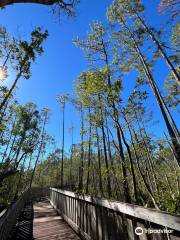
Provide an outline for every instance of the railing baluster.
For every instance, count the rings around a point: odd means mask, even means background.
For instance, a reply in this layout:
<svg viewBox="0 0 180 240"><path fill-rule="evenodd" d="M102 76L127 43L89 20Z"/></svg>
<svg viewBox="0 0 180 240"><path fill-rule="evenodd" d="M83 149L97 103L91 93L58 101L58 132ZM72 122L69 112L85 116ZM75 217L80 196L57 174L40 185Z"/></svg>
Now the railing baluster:
<svg viewBox="0 0 180 240"><path fill-rule="evenodd" d="M135 234L135 226L142 226L144 229L147 224L145 223L151 223L152 228L156 228L158 226L164 229L167 227L174 230L174 233L171 234L171 240L180 240L178 236L180 232L180 216L152 209L145 208L140 206L113 201L111 201L104 199L93 198L89 196L79 195L72 192L51 188L51 192L50 197L53 204L58 207L59 211L65 219L71 226L83 239L92 240L117 240L122 239L133 240L137 238ZM139 239L143 240L147 239L145 232ZM158 234L158 240L163 240L163 235ZM152 239L157 239L157 235L151 233Z"/></svg>

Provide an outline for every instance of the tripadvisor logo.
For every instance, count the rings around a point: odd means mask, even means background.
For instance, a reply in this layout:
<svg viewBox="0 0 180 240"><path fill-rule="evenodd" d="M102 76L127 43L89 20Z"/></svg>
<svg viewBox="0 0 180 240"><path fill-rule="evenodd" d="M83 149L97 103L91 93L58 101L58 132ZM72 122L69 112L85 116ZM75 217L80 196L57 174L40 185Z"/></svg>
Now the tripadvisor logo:
<svg viewBox="0 0 180 240"><path fill-rule="evenodd" d="M143 228L141 227L136 227L135 231L136 235L142 235L143 233Z"/></svg>
<svg viewBox="0 0 180 240"><path fill-rule="evenodd" d="M141 227L136 227L135 230L135 234L138 235L142 235L143 233L148 234L168 234L166 233L170 234L174 232L172 231L174 230L165 228L163 229L153 229L147 228L149 229L144 228L144 229Z"/></svg>

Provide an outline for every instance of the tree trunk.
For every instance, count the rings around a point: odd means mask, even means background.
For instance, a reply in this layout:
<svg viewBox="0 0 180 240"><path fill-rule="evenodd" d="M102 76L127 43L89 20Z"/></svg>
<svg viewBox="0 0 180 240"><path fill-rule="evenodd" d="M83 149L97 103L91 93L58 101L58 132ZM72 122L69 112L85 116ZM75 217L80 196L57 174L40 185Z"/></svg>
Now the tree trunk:
<svg viewBox="0 0 180 240"><path fill-rule="evenodd" d="M127 178L127 172L125 164L125 160L123 148L121 139L121 135L120 131L118 127L119 119L117 108L116 108L114 100L113 99L112 103L113 119L115 123L117 136L119 151L118 151L121 162L122 171L123 177L123 189L125 200L125 202L129 203L131 202L131 198L130 197L128 185ZM102 45L105 58L106 67L108 71L108 76L107 80L108 86L111 90L111 78L109 68L109 64L108 53L107 53L105 44L103 38L102 40Z"/></svg>
<svg viewBox="0 0 180 240"><path fill-rule="evenodd" d="M88 162L87 171L87 175L86 190L86 194L88 193L89 189L89 177L90 173L91 159L91 133L92 129L91 122L91 111L89 106L89 134L88 149Z"/></svg>
<svg viewBox="0 0 180 240"><path fill-rule="evenodd" d="M121 193L121 188L118 180L116 174L116 170L114 166L114 162L112 157L111 146L109 132L110 134L110 129L109 129L107 121L107 116L106 119L106 123L107 135L106 139L108 148L108 152L109 158L111 165L111 170L113 175L112 182L113 180L112 185L114 185L114 189L113 192L116 193L116 197L118 200L118 196L119 194L117 193ZM114 139L113 140L114 142Z"/></svg>
<svg viewBox="0 0 180 240"><path fill-rule="evenodd" d="M98 156L97 154L98 158L98 167L99 173L98 171L99 179L99 188L102 196L104 195L103 192L102 178L101 169L101 155L100 151L99 136L97 126L96 127L96 136L97 148L97 152Z"/></svg>
<svg viewBox="0 0 180 240"><path fill-rule="evenodd" d="M22 178L24 167L27 155L26 154L23 156L24 158L21 168L19 175L20 173L18 181L16 188L15 195L14 193L14 198L12 199L16 199L18 196L19 191L21 186Z"/></svg>
<svg viewBox="0 0 180 240"><path fill-rule="evenodd" d="M175 157L179 165L180 165L180 145L177 138L175 133L169 121L165 108L164 109L163 99L159 90L157 86L151 73L147 63L146 62L145 58L142 53L135 39L133 34L125 23L124 22L124 27L127 29L130 34L132 40L134 44L134 47L141 62L146 76L149 83L153 91L157 101L158 105L160 108L162 114L168 131L172 142L175 154Z"/></svg>
<svg viewBox="0 0 180 240"><path fill-rule="evenodd" d="M133 160L131 152L129 145L126 140L122 129L120 125L117 127L119 127L122 137L124 143L126 147L128 155L130 162L130 166L132 175L134 192L135 202L137 205L138 201L137 203L138 199L138 194L137 189L136 178L134 169ZM124 118L127 124L127 120L124 114Z"/></svg>
<svg viewBox="0 0 180 240"><path fill-rule="evenodd" d="M12 137L14 128L15 126L16 121L16 117L15 115L15 119L14 119L11 131L8 142L6 146L6 150L5 148L4 153L1 161L2 161L3 164L5 158L7 154L7 151L9 147Z"/></svg>
<svg viewBox="0 0 180 240"><path fill-rule="evenodd" d="M150 197L151 198L154 205L156 209L159 209L158 204L151 189L146 180L145 176L142 171L141 168L139 160L139 157L137 153L133 139L132 133L130 127L128 123L128 128L130 135L133 149L135 158L136 160L137 166L142 179L147 191L148 191L148 193ZM134 131L135 136L136 138L136 135Z"/></svg>
<svg viewBox="0 0 180 240"><path fill-rule="evenodd" d="M30 184L30 188L31 188L34 176L38 162L43 148L44 139L45 135L45 127L47 120L47 116L46 114L44 119L42 131L40 145L38 151L38 152L35 163L31 177Z"/></svg>
<svg viewBox="0 0 180 240"><path fill-rule="evenodd" d="M13 151L14 146L16 141L17 135L15 135L12 141L12 143L10 149L10 150L7 157L6 156L6 161L10 161L11 155Z"/></svg>
<svg viewBox="0 0 180 240"><path fill-rule="evenodd" d="M71 151L70 162L70 166L69 179L70 186L71 192L73 189L72 185L73 181L72 176L72 171L73 157L73 144L72 142Z"/></svg>
<svg viewBox="0 0 180 240"><path fill-rule="evenodd" d="M65 101L63 104L63 111L62 109L63 113L63 119L62 134L62 148L61 163L61 188L63 188L64 184L64 133L65 129L64 129L65 127L64 126L65 122L64 124L65 118Z"/></svg>
<svg viewBox="0 0 180 240"><path fill-rule="evenodd" d="M103 114L102 107L100 108L101 116L101 125L102 137L103 143L104 157L105 163L107 174L107 190L109 198L110 198L112 193L111 188L111 183L110 178L109 167L107 155L107 150L106 143L105 134L104 123Z"/></svg>
<svg viewBox="0 0 180 240"><path fill-rule="evenodd" d="M14 82L13 83L13 84L10 89L8 93L0 104L0 112L2 110L9 98L11 94L15 88L18 81L21 76L22 72L21 70L17 75L17 76Z"/></svg>
<svg viewBox="0 0 180 240"><path fill-rule="evenodd" d="M157 176L154 169L152 156L150 155L152 155L148 147L145 139L144 138L141 128L140 123L138 118L138 114L137 114L136 110L134 110L135 114L135 117L138 125L141 138L142 138L143 144L145 148L147 158L149 167L150 171L151 169L153 179L155 186L156 191L159 193L159 188L157 182L158 182L157 180ZM148 137L143 121L141 119L141 121L145 135L146 140Z"/></svg>
<svg viewBox="0 0 180 240"><path fill-rule="evenodd" d="M174 76L175 79L180 86L180 77L178 73L172 63L167 55L164 50L162 46L155 36L151 31L142 18L137 14L136 15L142 24L146 32L152 40L156 45L157 46L159 51L160 51L161 55L166 62L168 66L172 72Z"/></svg>
<svg viewBox="0 0 180 240"><path fill-rule="evenodd" d="M7 101L3 109L0 109L4 111L1 112L0 110L0 116L1 114L0 121L0 125L2 122L4 117L7 110L8 104L10 102Z"/></svg>
<svg viewBox="0 0 180 240"><path fill-rule="evenodd" d="M80 156L81 160L80 158L79 174L79 179L78 190L81 191L83 190L83 180L84 170L83 172L84 164L84 117L82 105L81 106L81 154Z"/></svg>

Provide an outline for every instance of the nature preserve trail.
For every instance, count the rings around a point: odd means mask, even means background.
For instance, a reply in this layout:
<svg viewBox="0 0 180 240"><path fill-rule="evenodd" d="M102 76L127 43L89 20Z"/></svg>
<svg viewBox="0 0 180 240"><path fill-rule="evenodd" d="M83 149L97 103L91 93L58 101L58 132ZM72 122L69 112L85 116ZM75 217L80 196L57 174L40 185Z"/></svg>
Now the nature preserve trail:
<svg viewBox="0 0 180 240"><path fill-rule="evenodd" d="M48 239L55 240L70 240L70 239L74 240L78 240L80 239L75 233L61 217L57 215L56 211L54 210L48 201L44 201L42 202L36 203L34 206L34 217L33 230L33 234L34 240L44 240Z"/></svg>

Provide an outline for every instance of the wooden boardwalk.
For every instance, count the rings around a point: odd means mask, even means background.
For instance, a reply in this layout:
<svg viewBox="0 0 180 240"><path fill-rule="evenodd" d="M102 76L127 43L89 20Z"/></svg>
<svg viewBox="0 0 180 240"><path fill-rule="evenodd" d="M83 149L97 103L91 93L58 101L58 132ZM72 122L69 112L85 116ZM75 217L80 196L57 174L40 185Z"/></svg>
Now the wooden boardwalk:
<svg viewBox="0 0 180 240"><path fill-rule="evenodd" d="M44 201L42 202L36 203L34 206L34 213L33 234L33 238L36 240L80 240L80 239L64 220L59 216L57 214L48 201Z"/></svg>

